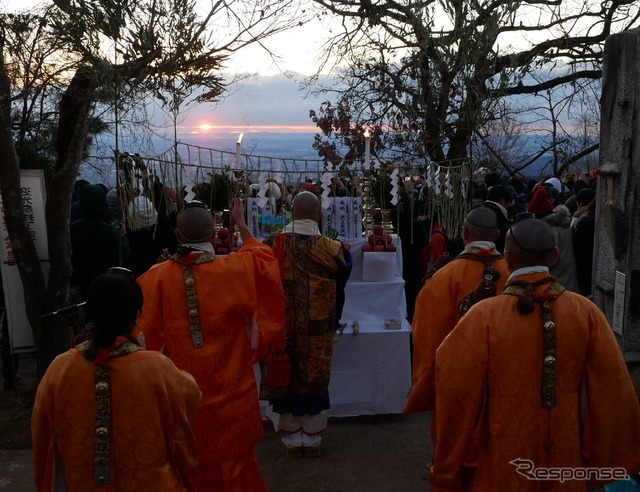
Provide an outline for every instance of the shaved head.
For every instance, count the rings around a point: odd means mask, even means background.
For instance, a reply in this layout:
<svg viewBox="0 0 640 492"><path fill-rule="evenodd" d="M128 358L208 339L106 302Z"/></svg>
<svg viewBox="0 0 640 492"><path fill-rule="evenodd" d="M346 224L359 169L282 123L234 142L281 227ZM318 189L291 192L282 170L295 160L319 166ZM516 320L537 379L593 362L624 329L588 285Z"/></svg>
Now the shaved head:
<svg viewBox="0 0 640 492"><path fill-rule="evenodd" d="M517 221L510 229L506 236L505 249L505 257L511 270L531 266L548 266L553 263L558 254L558 250L555 246L555 240L553 228L547 223L542 220L533 218Z"/></svg>
<svg viewBox="0 0 640 492"><path fill-rule="evenodd" d="M320 201L316 195L307 191L302 191L296 195L292 203L292 216L294 220L307 219L318 220L320 211Z"/></svg>
<svg viewBox="0 0 640 492"><path fill-rule="evenodd" d="M486 207L479 207L471 210L467 215L464 222L464 227L467 233L462 235L466 244L475 241L495 241L498 236L498 223L496 213L492 210Z"/></svg>
<svg viewBox="0 0 640 492"><path fill-rule="evenodd" d="M197 243L209 241L214 231L214 220L212 214L206 209L204 205L199 202L189 202L177 217L177 230L180 242L185 243Z"/></svg>

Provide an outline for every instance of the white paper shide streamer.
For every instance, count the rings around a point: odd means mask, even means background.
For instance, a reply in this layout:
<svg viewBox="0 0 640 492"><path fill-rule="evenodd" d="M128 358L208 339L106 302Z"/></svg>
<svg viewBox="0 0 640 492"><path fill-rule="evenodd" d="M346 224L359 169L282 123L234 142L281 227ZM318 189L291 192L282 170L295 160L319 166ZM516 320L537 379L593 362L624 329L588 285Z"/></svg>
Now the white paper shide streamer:
<svg viewBox="0 0 640 492"><path fill-rule="evenodd" d="M325 172L321 175L321 182L323 189L321 196L322 208L327 209L331 208L332 204L332 200L329 196L331 189L331 184L333 165L331 162L328 162L326 166Z"/></svg>
<svg viewBox="0 0 640 492"><path fill-rule="evenodd" d="M440 177L441 171L440 166L436 166L436 171L434 175L433 174L433 179L435 188L435 192L438 196L441 192L441 186Z"/></svg>
<svg viewBox="0 0 640 492"><path fill-rule="evenodd" d="M194 189L195 185L195 180L196 170L191 167L185 166L185 184L184 188L186 192L184 199L187 202L191 201L196 197Z"/></svg>
<svg viewBox="0 0 640 492"><path fill-rule="evenodd" d="M391 189L391 198L390 203L395 206L399 200L399 172L398 168L395 168L390 175L392 188Z"/></svg>
<svg viewBox="0 0 640 492"><path fill-rule="evenodd" d="M453 192L451 183L450 170L447 170L444 186L444 194L450 199L452 199L454 195Z"/></svg>
<svg viewBox="0 0 640 492"><path fill-rule="evenodd" d="M266 195L268 189L266 180L267 176L265 172L261 172L259 175L259 184L260 188L257 196L258 198L258 204L259 208L265 207L268 202L268 199Z"/></svg>
<svg viewBox="0 0 640 492"><path fill-rule="evenodd" d="M433 171L432 166L430 163L427 167L425 179L425 186L428 188L433 188L434 184L433 177Z"/></svg>

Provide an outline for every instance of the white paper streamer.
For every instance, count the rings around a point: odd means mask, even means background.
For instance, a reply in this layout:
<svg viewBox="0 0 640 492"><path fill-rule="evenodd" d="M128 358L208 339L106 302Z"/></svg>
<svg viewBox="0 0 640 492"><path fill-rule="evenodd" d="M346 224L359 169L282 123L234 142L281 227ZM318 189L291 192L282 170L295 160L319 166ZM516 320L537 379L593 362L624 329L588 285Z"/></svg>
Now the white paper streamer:
<svg viewBox="0 0 640 492"><path fill-rule="evenodd" d="M320 180L322 185L323 190L321 196L322 208L326 210L332 207L332 201L329 195L331 191L331 186L332 172L333 166L331 162L327 162L326 169L322 175Z"/></svg>
<svg viewBox="0 0 640 492"><path fill-rule="evenodd" d="M194 199L196 195L194 190L195 182L195 176L196 172L194 168L185 166L185 187L186 194L183 199L188 202Z"/></svg>
<svg viewBox="0 0 640 492"><path fill-rule="evenodd" d="M454 195L453 193L450 176L450 170L447 170L444 186L444 194L450 199L452 199Z"/></svg>
<svg viewBox="0 0 640 492"><path fill-rule="evenodd" d="M264 208L268 202L268 199L266 195L267 191L267 185L266 181L267 177L266 173L260 172L258 180L260 187L257 197L258 197L258 204L259 208Z"/></svg>
<svg viewBox="0 0 640 492"><path fill-rule="evenodd" d="M391 179L392 188L391 189L391 198L390 203L395 206L399 200L399 183L398 179L399 175L399 171L398 168L395 168L390 175Z"/></svg>
<svg viewBox="0 0 640 492"><path fill-rule="evenodd" d="M427 186L427 188L431 188L434 186L433 177L433 170L431 165L430 163L427 167L425 179L425 186Z"/></svg>
<svg viewBox="0 0 640 492"><path fill-rule="evenodd" d="M441 192L440 171L441 171L440 166L436 166L436 171L434 175L433 176L433 180L436 194L439 195Z"/></svg>
<svg viewBox="0 0 640 492"><path fill-rule="evenodd" d="M380 161L376 158L374 158L374 166L373 166L375 170L377 170L381 169L381 165Z"/></svg>

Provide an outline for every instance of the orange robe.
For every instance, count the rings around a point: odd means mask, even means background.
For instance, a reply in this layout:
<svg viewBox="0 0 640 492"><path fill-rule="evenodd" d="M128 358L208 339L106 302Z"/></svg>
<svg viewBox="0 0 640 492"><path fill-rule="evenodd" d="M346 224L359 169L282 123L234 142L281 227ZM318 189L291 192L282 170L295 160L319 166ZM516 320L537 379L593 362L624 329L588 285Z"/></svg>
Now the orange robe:
<svg viewBox="0 0 640 492"><path fill-rule="evenodd" d="M435 401L434 372L436 350L458 321L458 301L477 287L482 278L485 266L483 262L470 259L459 258L453 260L437 271L433 277L426 282L416 299L414 316L412 322L413 360L412 380L413 384L403 411L409 413L434 410ZM501 292L508 276L505 260L494 251L498 258L493 263L493 268L502 275L497 283L497 292ZM478 248L468 248L464 251L477 252Z"/></svg>
<svg viewBox="0 0 640 492"><path fill-rule="evenodd" d="M147 349L156 350L163 348L176 365L193 375L203 393L203 399L195 426L199 455L197 490L205 491L246 490L262 490L265 486L255 458L254 448L264 435L257 388L252 364L264 356L267 346L284 327L284 302L279 267L271 249L254 238L245 240L241 250L226 257L216 257L212 262L191 265L197 293L199 322L205 344L199 348L194 348L188 321L187 299L182 265L171 260L156 265L137 279L144 292L144 304L138 328L144 335ZM247 334L254 314L257 319L260 338L256 354L252 352ZM186 258L196 257L199 253L193 253Z"/></svg>
<svg viewBox="0 0 640 492"><path fill-rule="evenodd" d="M512 460L530 460L534 468L561 467L583 468L624 467L630 475L640 470L640 407L626 367L613 333L602 311L585 297L566 291L551 303L556 333L556 407L542 408L541 400L543 330L541 308L537 302L531 314L523 315L515 308L518 297L504 294L484 301L471 308L439 348L436 355L437 435L434 463L430 477L433 491L462 490L466 466L471 466L475 476L465 489L476 491L533 491L542 490L585 491L588 485L583 481L537 481L518 474ZM532 282L548 275L543 272L519 276L518 280ZM535 288L536 293L545 291L549 283Z"/></svg>
<svg viewBox="0 0 640 492"><path fill-rule="evenodd" d="M86 359L77 349L72 349L53 360L38 387L32 417L33 455L35 483L38 491L52 491L63 473L67 492L108 491L112 492L145 490L162 491L192 491L197 463L197 446L190 426L194 421L201 398L201 394L192 376L180 370L166 357L156 352L140 351L110 360L111 418L110 485L94 484L94 440L96 425L96 406L94 372L94 364Z"/></svg>

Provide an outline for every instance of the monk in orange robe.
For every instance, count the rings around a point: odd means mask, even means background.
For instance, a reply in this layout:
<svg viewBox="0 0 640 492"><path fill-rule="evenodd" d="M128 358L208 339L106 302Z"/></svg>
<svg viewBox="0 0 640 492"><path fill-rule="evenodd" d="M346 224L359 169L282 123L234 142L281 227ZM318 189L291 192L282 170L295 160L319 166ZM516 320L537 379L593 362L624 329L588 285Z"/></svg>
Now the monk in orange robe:
<svg viewBox="0 0 640 492"><path fill-rule="evenodd" d="M197 465L197 445L191 428L202 396L193 377L178 368L161 353L144 351L130 334L142 306L142 293L131 273L109 272L96 277L88 290L87 314L92 323L90 339L56 358L48 368L38 388L31 421L35 485L38 491L65 490L69 492L144 490L163 491L192 491Z"/></svg>
<svg viewBox="0 0 640 492"><path fill-rule="evenodd" d="M149 350L162 350L181 368L193 375L203 393L203 401L195 423L195 432L198 444L199 462L196 484L198 491L265 490L265 485L255 457L255 446L263 437L263 428L253 364L265 356L267 345L282 331L284 324L284 300L278 263L269 247L256 240L251 234L244 220L244 208L240 199L234 199L229 211L242 236L243 244L239 252L223 257L216 257L209 239L213 232L213 219L210 212L200 203L189 203L179 215L177 222L178 239L182 245L177 254L165 262L156 265L138 279L145 296L145 308L138 325Z"/></svg>
<svg viewBox="0 0 640 492"><path fill-rule="evenodd" d="M421 411L433 411L435 403L434 372L436 350L456 324L459 318L458 305L463 298L476 289L483 278L484 270L489 266L500 275L495 275L497 292L501 291L508 275L505 261L495 248L494 242L498 235L497 220L494 212L488 208L480 207L470 211L465 220L463 230L464 252L439 270L425 284L417 297L412 325L413 357L413 384L404 408L404 413L413 413Z"/></svg>
<svg viewBox="0 0 640 492"><path fill-rule="evenodd" d="M488 491L503 490L534 491L543 490L586 491L588 485L600 485L640 471L640 410L637 397L614 335L603 313L589 299L564 289L549 276L548 269L558 254L551 226L538 219L531 218L514 223L506 237L505 256L511 275L502 294L482 302L471 308L441 345L436 354L436 383L437 439L434 462L430 476L433 491Z"/></svg>

